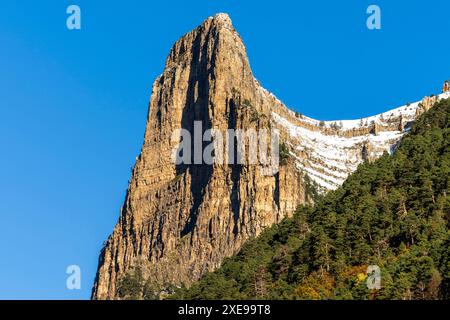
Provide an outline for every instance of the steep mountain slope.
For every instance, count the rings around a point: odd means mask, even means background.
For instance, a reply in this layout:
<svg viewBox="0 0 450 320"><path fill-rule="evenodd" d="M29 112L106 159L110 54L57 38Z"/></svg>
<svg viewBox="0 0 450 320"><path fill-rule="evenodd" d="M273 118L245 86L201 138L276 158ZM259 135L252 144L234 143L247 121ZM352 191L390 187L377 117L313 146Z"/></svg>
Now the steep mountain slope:
<svg viewBox="0 0 450 320"><path fill-rule="evenodd" d="M230 18L223 13L209 18L174 44L166 61L164 72L154 81L142 150L135 165L119 220L100 255L98 271L93 290L93 299L118 298L117 286L122 279L139 265L144 279L150 279L154 288L167 288L169 284L188 285L207 271L215 270L226 257L236 253L245 241L259 234L266 228L292 215L299 204L312 203L316 188L325 191L336 188L361 162L378 157L384 151L393 149L417 115L428 109L437 98L427 98L420 104L416 103L373 118L364 119L361 124L349 120L335 125L330 122L323 123L303 116L297 116L258 83L251 71L243 42L233 27ZM279 171L266 175L267 165L230 164L227 158L224 163L176 164L172 160L173 151L179 147L181 138L173 139L173 132L183 129L194 136L197 120L202 124L202 134L210 128L224 132L228 129L252 129L256 131L279 129L281 134L283 157ZM191 152L195 157L195 145Z"/></svg>
<svg viewBox="0 0 450 320"><path fill-rule="evenodd" d="M265 231L255 240L249 241L236 256L227 259L216 272L207 274L189 289L179 289L172 298L195 299L239 299L258 298L313 299L450 299L450 99L441 102L419 119L393 156L385 155L373 163L364 164L336 191L328 193L314 208L302 207L293 217ZM366 285L367 270L368 265L378 265L381 270L381 289L369 290Z"/></svg>

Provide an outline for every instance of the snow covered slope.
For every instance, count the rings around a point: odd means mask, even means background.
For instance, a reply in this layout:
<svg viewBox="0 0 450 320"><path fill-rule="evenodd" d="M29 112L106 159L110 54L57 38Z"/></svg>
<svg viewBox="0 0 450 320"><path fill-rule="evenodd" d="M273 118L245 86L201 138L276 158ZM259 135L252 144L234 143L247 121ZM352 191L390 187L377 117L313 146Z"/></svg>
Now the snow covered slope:
<svg viewBox="0 0 450 320"><path fill-rule="evenodd" d="M410 104L370 117L354 120L320 121L299 115L283 107L279 100L278 107L272 113L273 121L282 132L282 136L290 148L290 153L296 160L296 166L305 173L317 184L321 187L321 191L334 190L344 182L348 175L357 169L358 165L366 160L371 161L380 156L385 152L392 153L400 140L409 130L412 123L419 115L429 109L438 99L450 98L450 92L445 92L438 96L426 97L422 101Z"/></svg>

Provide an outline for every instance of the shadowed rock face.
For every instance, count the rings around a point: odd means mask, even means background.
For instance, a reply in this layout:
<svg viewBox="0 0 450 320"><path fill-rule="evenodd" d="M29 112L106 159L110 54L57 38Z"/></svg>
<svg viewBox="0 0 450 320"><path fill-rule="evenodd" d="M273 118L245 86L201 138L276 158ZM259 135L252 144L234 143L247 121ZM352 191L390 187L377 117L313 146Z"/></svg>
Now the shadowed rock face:
<svg viewBox="0 0 450 320"><path fill-rule="evenodd" d="M171 152L180 143L171 139L174 130L182 128L193 133L194 121L202 121L203 130L214 128L224 131L229 128L240 129L269 129L271 125L270 114L274 98L260 89L251 72L242 40L235 31L228 16L223 13L205 20L203 24L177 41L172 48L163 73L154 82L146 127L145 139L141 153L136 162L119 220L101 253L98 272L93 291L93 299L116 299L117 281L137 262L145 264L146 276L151 277L159 283L188 284L200 277L204 272L218 267L224 257L232 255L239 249L244 241L258 234L265 228L293 213L297 205L306 201L301 172L294 169L294 164L290 162L280 168L278 173L270 176L262 175L257 165L204 164L176 165L172 162Z"/></svg>
<svg viewBox="0 0 450 320"><path fill-rule="evenodd" d="M351 121L323 122L295 114L284 106L277 98L260 86L253 76L242 40L233 27L230 18L224 13L206 19L202 24L175 43L167 59L164 71L154 82L147 120L144 144L135 165L119 220L101 253L92 295L94 299L117 299L117 282L137 264L144 267L144 275L163 288L166 284L189 285L207 271L211 271L218 267L224 258L237 252L245 241L259 234L263 229L292 215L298 205L312 201L306 192L305 176L316 183L316 187L322 191L334 189L365 160L373 160L385 151L392 151L417 115L423 112L424 105L417 103L389 111L381 115L364 119L357 124ZM194 121L201 121L203 131L213 128L225 133L227 129L261 130L275 128L280 130L282 140L289 148L290 156L279 169L277 174L263 175L258 165L218 164L174 164L171 152L179 146L180 140L171 138L174 131L184 129L194 134Z"/></svg>

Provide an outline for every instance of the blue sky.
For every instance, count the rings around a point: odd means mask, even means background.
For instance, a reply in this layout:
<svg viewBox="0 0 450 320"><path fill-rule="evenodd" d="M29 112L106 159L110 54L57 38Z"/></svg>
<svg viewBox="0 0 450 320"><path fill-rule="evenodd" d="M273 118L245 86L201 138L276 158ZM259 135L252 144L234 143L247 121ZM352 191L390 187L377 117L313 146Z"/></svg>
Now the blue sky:
<svg viewBox="0 0 450 320"><path fill-rule="evenodd" d="M134 160L141 147L152 82L163 69L165 59L173 42L211 15L221 11L229 13L235 27L244 39L254 74L264 86L292 108L306 115L325 120L357 118L374 114L439 91L443 81L450 78L450 36L449 1L323 1L242 1L232 0L178 1L8 1L0 4L0 178L1 221L0 244L0 299L89 299L96 268L99 250L116 223ZM82 31L69 31L66 27L66 7L71 4L79 5L82 12ZM80 265L82 272L82 290L66 290L66 267L72 264ZM366 8L373 3L381 7L383 29L372 31L366 28Z"/></svg>

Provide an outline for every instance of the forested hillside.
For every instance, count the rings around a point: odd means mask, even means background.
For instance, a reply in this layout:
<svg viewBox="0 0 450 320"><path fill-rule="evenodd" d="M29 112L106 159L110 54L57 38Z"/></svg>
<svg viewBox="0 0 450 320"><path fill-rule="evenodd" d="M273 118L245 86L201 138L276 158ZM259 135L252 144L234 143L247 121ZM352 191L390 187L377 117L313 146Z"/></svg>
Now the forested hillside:
<svg viewBox="0 0 450 320"><path fill-rule="evenodd" d="M450 299L450 235L449 231L450 203L450 100L443 100L418 119L393 156L386 154L373 163L365 163L337 190L329 193L313 207L300 207L294 217L264 231L258 238L248 241L236 256L226 259L217 271L206 275L189 289L180 288L169 298L180 299L410 299ZM368 265L378 265L381 270L381 289L368 289L366 285Z"/></svg>

